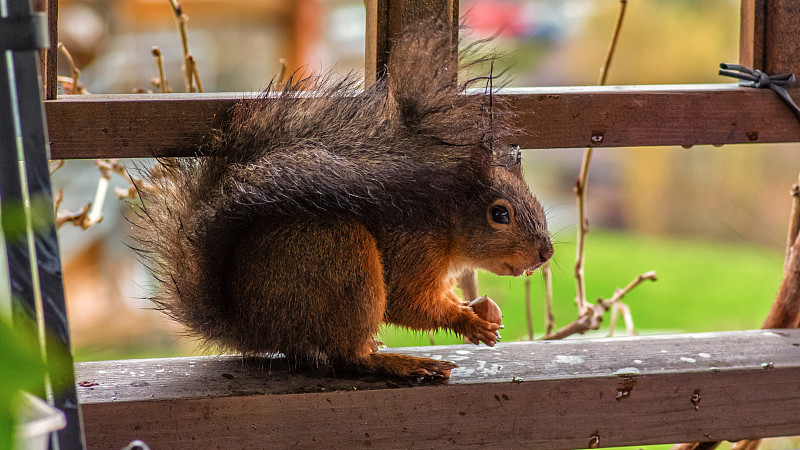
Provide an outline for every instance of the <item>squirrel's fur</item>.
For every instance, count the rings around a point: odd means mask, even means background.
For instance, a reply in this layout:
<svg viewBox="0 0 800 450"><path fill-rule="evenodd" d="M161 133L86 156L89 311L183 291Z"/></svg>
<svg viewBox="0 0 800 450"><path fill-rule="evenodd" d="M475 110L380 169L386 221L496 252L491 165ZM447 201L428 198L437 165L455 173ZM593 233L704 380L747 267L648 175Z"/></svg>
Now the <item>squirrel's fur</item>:
<svg viewBox="0 0 800 450"><path fill-rule="evenodd" d="M488 110L488 95L466 95L456 87L454 76L446 70L455 54L446 43L453 29L431 21L406 33L394 44L386 78L363 90L353 76L336 81L326 76L290 80L278 91L269 88L260 98L242 102L232 109L229 122L198 150L199 157L168 159L147 174L139 189L142 202L133 235L142 258L158 283L154 299L159 307L205 341L247 354L282 352L289 357L348 364L358 368L400 376L449 376L452 363L376 352L374 335L384 321L419 330L446 328L493 346L499 326L482 319L452 292L452 278L465 268L480 267L502 274L517 275L546 261L553 254L543 211L523 181L519 165L494 157L492 149L509 148L505 139L513 132L507 116ZM498 203L509 210L510 224L493 223L491 208Z"/></svg>

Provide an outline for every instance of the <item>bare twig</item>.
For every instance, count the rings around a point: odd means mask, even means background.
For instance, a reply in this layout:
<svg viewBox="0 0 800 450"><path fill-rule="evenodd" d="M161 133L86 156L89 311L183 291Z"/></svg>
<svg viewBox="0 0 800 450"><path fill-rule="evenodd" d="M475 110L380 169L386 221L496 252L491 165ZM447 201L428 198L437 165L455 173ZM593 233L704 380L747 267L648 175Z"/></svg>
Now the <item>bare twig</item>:
<svg viewBox="0 0 800 450"><path fill-rule="evenodd" d="M530 277L526 277L525 280L524 296L524 300L526 312L526 320L528 335L528 340L533 340L534 336L533 324L531 306L531 282Z"/></svg>
<svg viewBox="0 0 800 450"><path fill-rule="evenodd" d="M553 301L552 272L550 266L550 262L548 262L543 265L541 269L545 284L545 305L546 309L545 316L545 335L551 334L555 325L555 321L552 307Z"/></svg>
<svg viewBox="0 0 800 450"><path fill-rule="evenodd" d="M195 59L192 55L187 55L187 63L191 65L192 73L194 81L196 85L197 92L203 92L203 88L202 83L199 76L199 73Z"/></svg>
<svg viewBox="0 0 800 450"><path fill-rule="evenodd" d="M63 189L59 189L57 193L54 196L54 200L53 198L54 204L54 211L56 211L57 212L63 200Z"/></svg>
<svg viewBox="0 0 800 450"><path fill-rule="evenodd" d="M588 179L588 175L593 149L589 146L585 151L580 171L575 188L578 209L579 221L576 249L576 263L575 267L576 289L576 296L575 300L578 310L578 316L586 315L589 305L586 299L584 270L585 252L585 241L588 231L588 220L586 216L586 191ZM606 56L599 75L598 85L605 84L608 72L618 40L627 5L627 0L620 0L620 9Z"/></svg>
<svg viewBox="0 0 800 450"><path fill-rule="evenodd" d="M188 42L187 25L189 18L183 11L180 0L169 0L172 7L176 21L178 26L181 39L184 62L182 69L183 69L186 92L197 92L198 89L202 89L199 83L199 76L195 61L190 53ZM197 81L197 89L194 82Z"/></svg>
<svg viewBox="0 0 800 450"><path fill-rule="evenodd" d="M66 223L71 223L75 226L79 226L83 229L86 229L83 224L85 223L87 215L92 204L88 204L81 207L77 213L72 213L68 211L62 211L57 214L56 221L56 228L58 229Z"/></svg>
<svg viewBox="0 0 800 450"><path fill-rule="evenodd" d="M65 79L62 77L57 78L63 83L67 94L86 94L88 93L83 86L79 84L78 79L81 71L77 68L71 55L62 42L57 43L58 50L64 55L70 65L71 79Z"/></svg>
<svg viewBox="0 0 800 450"><path fill-rule="evenodd" d="M281 86L283 82L286 73L287 67L287 63L285 59L283 58L279 58L278 63L279 61L279 71L277 79L277 82L278 86Z"/></svg>
<svg viewBox="0 0 800 450"><path fill-rule="evenodd" d="M626 332L628 336L634 336L635 334L634 325L630 308L627 304L620 302L616 302L611 309L611 316L609 322L609 330L608 337L612 337L614 333L616 325L617 317L621 312L626 328Z"/></svg>
<svg viewBox="0 0 800 450"><path fill-rule="evenodd" d="M792 202L792 206L790 216L789 230L788 230L784 264L784 277L788 268L792 247L800 230L800 183L793 185L791 190Z"/></svg>
<svg viewBox="0 0 800 450"><path fill-rule="evenodd" d="M96 160L95 162L101 174L96 191L94 201L85 205L77 212L62 211L57 213L56 224L58 229L66 223L71 223L85 230L98 223L103 220L102 210L110 182L111 174L115 173L126 178L131 182L130 186L126 189L115 188L115 191L120 198L124 197L135 198L136 194L136 190L124 166L116 159L109 159L105 160ZM63 191L59 190L54 199L54 207L57 212L63 199Z"/></svg>
<svg viewBox="0 0 800 450"><path fill-rule="evenodd" d="M92 204L89 212L81 226L83 229L87 229L103 220L102 210L109 185L112 171L111 166L115 160L96 160L95 162L101 174L96 191L94 202Z"/></svg>
<svg viewBox="0 0 800 450"><path fill-rule="evenodd" d="M152 54L154 58L157 68L158 72L158 78L153 80L153 84L159 89L161 93L171 92L165 74L164 67L163 56L158 46L152 46Z"/></svg>
<svg viewBox="0 0 800 450"><path fill-rule="evenodd" d="M138 198L138 190L132 183L128 188L124 188L116 187L114 189L115 195L120 199L134 199Z"/></svg>
<svg viewBox="0 0 800 450"><path fill-rule="evenodd" d="M52 160L50 161L49 170L49 174L52 175L58 170L65 165L65 160L61 159L58 160Z"/></svg>
<svg viewBox="0 0 800 450"><path fill-rule="evenodd" d="M594 330L598 329L603 317L604 313L634 288L644 281L649 280L655 281L657 279L655 271L651 271L638 276L625 287L621 289L617 289L610 299L599 299L596 304L588 306L587 312L578 317L575 321L553 333L545 336L543 340L553 340L562 339L574 334L582 334L590 330Z"/></svg>

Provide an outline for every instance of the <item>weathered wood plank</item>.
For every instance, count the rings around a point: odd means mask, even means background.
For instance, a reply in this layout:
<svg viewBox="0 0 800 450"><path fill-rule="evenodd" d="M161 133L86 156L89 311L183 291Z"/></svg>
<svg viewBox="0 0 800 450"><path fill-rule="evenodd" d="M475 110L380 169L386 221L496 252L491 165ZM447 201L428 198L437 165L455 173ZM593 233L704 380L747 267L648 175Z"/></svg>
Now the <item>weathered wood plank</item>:
<svg viewBox="0 0 800 450"><path fill-rule="evenodd" d="M501 344L496 347L450 346L393 349L403 353L454 360L460 365L447 383L408 385L376 378L334 377L324 369L295 369L291 375L279 360L245 361L235 357L206 357L81 363L76 368L89 448L118 448L136 437L156 448L193 448L200 444L209 448L302 448L370 446L381 448L469 448L487 444L500 448L586 448L596 438L601 446L719 440L800 434L800 330L760 330L741 332Z"/></svg>
<svg viewBox="0 0 800 450"><path fill-rule="evenodd" d="M561 148L678 145L790 142L800 141L800 124L773 91L736 87L732 85L665 85L661 86L628 86L506 89L502 95L518 115L517 120L524 130L517 142L524 148ZM105 158L191 155L213 128L221 125L227 117L227 111L238 101L256 95L251 93L218 93L212 94L105 95L67 96L45 103L53 158ZM799 89L790 91L795 98L800 98Z"/></svg>

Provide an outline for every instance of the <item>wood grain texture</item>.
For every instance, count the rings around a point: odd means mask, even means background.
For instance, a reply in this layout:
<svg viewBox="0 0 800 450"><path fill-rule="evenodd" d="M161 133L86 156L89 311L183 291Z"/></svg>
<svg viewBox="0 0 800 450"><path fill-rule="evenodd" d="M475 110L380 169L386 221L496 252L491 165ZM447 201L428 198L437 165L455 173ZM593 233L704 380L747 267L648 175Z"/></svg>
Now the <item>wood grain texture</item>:
<svg viewBox="0 0 800 450"><path fill-rule="evenodd" d="M236 357L207 357L79 363L76 368L89 448L119 448L134 438L143 439L153 448L342 448L369 446L380 448L470 448L488 444L496 448L586 448L594 438L603 446L740 439L799 434L800 386L800 330L760 330L741 332L500 344L494 348L467 345L394 349L402 353L453 360L460 365L447 383L409 383L343 375L334 378L326 368L296 368L290 374L281 360L242 360Z"/></svg>
<svg viewBox="0 0 800 450"><path fill-rule="evenodd" d="M800 76L800 27L798 23L800 19L800 0L766 0L764 24L764 66L762 70L769 74L792 73Z"/></svg>
<svg viewBox="0 0 800 450"><path fill-rule="evenodd" d="M741 0L740 31L740 43L739 64L743 65L750 68L764 70L764 64L765 15L766 11L766 0Z"/></svg>
<svg viewBox="0 0 800 450"><path fill-rule="evenodd" d="M523 148L562 148L682 145L789 142L800 142L800 124L773 91L722 85L616 86L598 87L530 88L507 89L500 95L517 114L517 122L524 132L515 138ZM253 93L211 93L201 94L108 95L66 96L45 103L53 159L171 156L193 155L212 129L221 125L227 117L227 112L236 102L257 95ZM800 90L792 89L790 94L800 100Z"/></svg>

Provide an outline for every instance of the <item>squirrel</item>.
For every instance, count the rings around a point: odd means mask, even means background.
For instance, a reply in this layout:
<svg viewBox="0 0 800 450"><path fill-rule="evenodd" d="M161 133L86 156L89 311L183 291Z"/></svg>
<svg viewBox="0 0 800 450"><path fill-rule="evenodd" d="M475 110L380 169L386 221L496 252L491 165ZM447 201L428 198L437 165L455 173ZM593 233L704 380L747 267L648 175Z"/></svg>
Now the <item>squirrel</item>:
<svg viewBox="0 0 800 450"><path fill-rule="evenodd" d="M292 77L279 89L269 88L257 98L242 101L231 109L228 121L197 149L197 157L168 158L144 173L133 234L134 246L155 280L155 305L206 343L247 355L281 353L293 360L339 365L388 376L448 378L455 363L379 351L375 335L384 322L415 330L449 329L474 343L496 344L500 322L479 311L453 293L455 278L466 269L481 268L500 275L518 276L543 264L554 254L543 209L522 178L521 164L498 151L513 133L512 115L487 109L489 97L465 89L494 76L476 77L457 86L454 75L445 68L458 57L461 70L490 59L469 57L473 45L458 53L449 45L452 27L430 22L408 28L393 44L386 75L367 88L353 74L338 80L329 75Z"/></svg>

